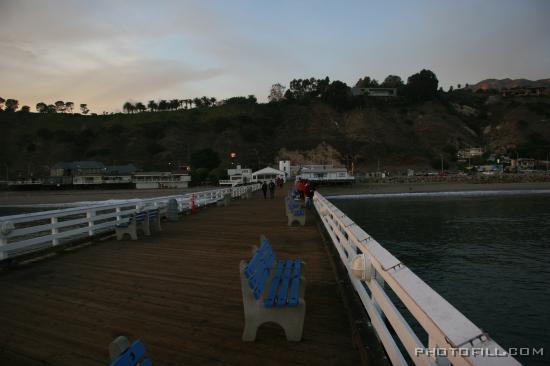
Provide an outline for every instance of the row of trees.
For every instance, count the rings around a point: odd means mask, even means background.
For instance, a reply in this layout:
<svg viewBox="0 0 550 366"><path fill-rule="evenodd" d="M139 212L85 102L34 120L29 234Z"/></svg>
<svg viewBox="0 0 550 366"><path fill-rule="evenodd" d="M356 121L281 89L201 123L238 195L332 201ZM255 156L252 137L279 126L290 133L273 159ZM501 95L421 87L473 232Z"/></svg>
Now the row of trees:
<svg viewBox="0 0 550 366"><path fill-rule="evenodd" d="M19 101L16 99L5 99L1 97L0 98L0 112L16 112L19 107ZM19 112L26 112L26 113L30 112L30 107L25 105L26 106L22 106Z"/></svg>
<svg viewBox="0 0 550 366"><path fill-rule="evenodd" d="M141 102L134 103L127 101L123 106L123 110L127 113L132 113L150 111L150 112L163 111L171 111L181 109L188 109L194 106L197 108L208 107L215 105L217 98L204 96L200 98L188 99L183 99L161 100L157 102L151 99L146 105Z"/></svg>
<svg viewBox="0 0 550 366"><path fill-rule="evenodd" d="M314 98L321 99L340 107L352 106L354 97L352 96L351 89L347 84L338 80L332 81L327 77L323 79L308 78L310 79L294 79L290 81L288 89L279 83L272 85L268 98L269 102L274 102L312 99ZM403 96L413 101L422 101L431 99L437 95L438 87L438 80L436 76L432 71L424 69L417 73L410 76L405 84L399 75L388 75L381 84L375 79L368 76L359 79L355 85L358 88L381 87L392 88L396 88L399 95Z"/></svg>
<svg viewBox="0 0 550 366"><path fill-rule="evenodd" d="M161 111L172 111L181 109L202 108L211 107L218 104L217 98L204 96L200 98L184 99L161 100L157 102L153 100L149 101L146 105L140 102L134 103L127 101L123 106L123 110L127 113L136 113L148 111L152 112ZM232 97L224 100L220 104L231 105L237 105L256 104L258 99L253 95L245 96Z"/></svg>
<svg viewBox="0 0 550 366"><path fill-rule="evenodd" d="M60 100L55 102L54 104L47 104L43 102L39 102L36 106L36 110L40 113L72 113L75 107L73 102L64 102ZM88 114L90 110L88 109L87 104L80 104L80 112L85 115Z"/></svg>
<svg viewBox="0 0 550 366"><path fill-rule="evenodd" d="M72 113L74 109L74 102L69 102L58 101L53 104L47 104L43 102L36 103L36 108L37 112L42 113ZM15 99L5 99L0 97L0 111L13 112L19 110L18 112L26 113L30 113L30 107L24 104L20 109L19 108L19 101ZM80 110L82 114L87 114L90 110L88 109L87 104L80 104Z"/></svg>

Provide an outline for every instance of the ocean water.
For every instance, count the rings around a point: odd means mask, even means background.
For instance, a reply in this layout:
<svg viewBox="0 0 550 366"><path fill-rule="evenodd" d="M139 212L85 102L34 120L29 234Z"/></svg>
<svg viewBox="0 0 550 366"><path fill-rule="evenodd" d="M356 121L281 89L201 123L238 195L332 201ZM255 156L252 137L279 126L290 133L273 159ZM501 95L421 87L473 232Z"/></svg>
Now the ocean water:
<svg viewBox="0 0 550 366"><path fill-rule="evenodd" d="M338 199L334 197L330 200L461 312L486 332L505 349L517 347L544 348L544 356L517 357L522 364L534 366L550 364L550 248L550 194L528 194L521 194L396 196Z"/></svg>

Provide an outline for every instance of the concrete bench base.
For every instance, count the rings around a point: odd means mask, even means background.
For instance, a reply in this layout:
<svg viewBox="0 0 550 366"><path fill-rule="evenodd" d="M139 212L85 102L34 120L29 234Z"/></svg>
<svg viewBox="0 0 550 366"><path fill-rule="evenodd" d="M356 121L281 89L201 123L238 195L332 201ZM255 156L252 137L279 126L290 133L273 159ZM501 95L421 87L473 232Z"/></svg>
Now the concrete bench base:
<svg viewBox="0 0 550 366"><path fill-rule="evenodd" d="M301 215L295 215L294 213L290 212L289 212L287 216L288 220L288 226L292 226L293 223L296 222L302 226L305 226L306 220L305 214Z"/></svg>

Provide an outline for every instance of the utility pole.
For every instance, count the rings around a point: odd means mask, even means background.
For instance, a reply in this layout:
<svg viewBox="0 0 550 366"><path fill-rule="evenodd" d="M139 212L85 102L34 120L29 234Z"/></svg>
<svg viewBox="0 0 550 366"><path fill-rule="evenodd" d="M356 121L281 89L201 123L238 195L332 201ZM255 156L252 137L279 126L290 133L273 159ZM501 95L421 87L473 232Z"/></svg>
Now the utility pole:
<svg viewBox="0 0 550 366"><path fill-rule="evenodd" d="M441 162L441 172L443 175L443 158L442 154L440 154Z"/></svg>

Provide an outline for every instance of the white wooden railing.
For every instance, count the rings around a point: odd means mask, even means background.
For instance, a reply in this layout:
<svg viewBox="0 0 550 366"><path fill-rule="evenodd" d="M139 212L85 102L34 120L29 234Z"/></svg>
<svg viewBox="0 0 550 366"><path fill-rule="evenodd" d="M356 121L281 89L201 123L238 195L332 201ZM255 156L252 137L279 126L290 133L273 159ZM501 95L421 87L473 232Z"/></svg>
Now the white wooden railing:
<svg viewBox="0 0 550 366"><path fill-rule="evenodd" d="M242 196L259 189L259 184L219 189L177 195L143 199L136 199L98 202L79 207L0 217L0 260L11 258L30 252L47 248L114 230L116 223L126 220L135 212L157 207L164 215L169 200L175 199L178 205L179 212L190 210L194 201L197 207L205 206L222 200L226 194L230 194L234 198Z"/></svg>
<svg viewBox="0 0 550 366"><path fill-rule="evenodd" d="M349 277L363 304L392 364L397 365L407 365L411 362L416 365L521 365L485 333L436 292L323 196L316 191L314 198L314 205L326 230L339 254L341 260L348 272ZM428 335L428 344L423 344L398 308L399 304L393 301L385 287L390 289ZM404 348L406 355L401 352Z"/></svg>

